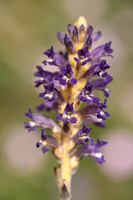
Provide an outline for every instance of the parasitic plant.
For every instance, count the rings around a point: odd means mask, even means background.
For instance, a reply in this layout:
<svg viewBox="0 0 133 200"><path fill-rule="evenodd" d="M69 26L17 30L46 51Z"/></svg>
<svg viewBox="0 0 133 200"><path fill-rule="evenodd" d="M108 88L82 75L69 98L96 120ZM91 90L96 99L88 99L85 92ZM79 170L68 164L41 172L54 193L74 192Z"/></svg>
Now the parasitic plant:
<svg viewBox="0 0 133 200"><path fill-rule="evenodd" d="M89 156L94 157L94 161L101 164L105 162L103 154L98 149L108 143L98 139L95 141L90 135L92 128L87 127L87 125L94 124L98 126L104 127L106 118L110 115L105 111L106 107L107 99L109 95L109 90L106 86L112 81L112 77L106 72L110 67L103 57L112 56L111 42L106 43L95 48L94 45L101 36L101 31L93 32L93 27L87 24L85 17L80 17L74 25L70 24L67 26L68 34L58 32L57 36L59 40L65 47L65 51L57 53L54 51L53 46L43 53L49 58L42 62L45 67L37 66L37 71L34 76L38 78L35 82L36 87L43 85L44 89L39 95L43 100L43 102L35 108L40 111L47 110L45 111L53 110L57 110L56 122L42 114L32 113L31 108L26 114L27 117L31 118L31 122L24 122L25 126L29 131L33 131L37 127L41 128L41 139L36 144L36 148L40 147L44 154L51 148L54 155L59 164L55 171L56 180L60 190L60 200L71 200L71 177L76 171L83 156ZM95 91L102 91L105 98L104 103L95 95ZM49 68L53 66L57 66L57 70L54 72L44 70L46 65L49 65ZM48 128L52 134L46 134Z"/></svg>

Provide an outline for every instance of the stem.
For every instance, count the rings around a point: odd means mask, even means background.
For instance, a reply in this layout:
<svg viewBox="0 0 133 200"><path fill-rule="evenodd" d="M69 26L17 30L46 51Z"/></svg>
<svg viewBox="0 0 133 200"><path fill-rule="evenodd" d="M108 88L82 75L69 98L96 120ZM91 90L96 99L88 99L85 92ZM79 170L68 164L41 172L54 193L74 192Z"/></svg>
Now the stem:
<svg viewBox="0 0 133 200"><path fill-rule="evenodd" d="M71 199L71 195L68 191L66 187L66 185L63 185L60 195L60 200L70 200Z"/></svg>
<svg viewBox="0 0 133 200"><path fill-rule="evenodd" d="M71 187L71 172L70 157L68 151L69 151L68 144L68 137L67 139L65 135L64 135L65 137L63 138L62 151L60 155L61 159L61 163L57 169L56 170L56 174L57 182L59 186L60 190L60 200L70 200L71 198L71 193L70 195Z"/></svg>

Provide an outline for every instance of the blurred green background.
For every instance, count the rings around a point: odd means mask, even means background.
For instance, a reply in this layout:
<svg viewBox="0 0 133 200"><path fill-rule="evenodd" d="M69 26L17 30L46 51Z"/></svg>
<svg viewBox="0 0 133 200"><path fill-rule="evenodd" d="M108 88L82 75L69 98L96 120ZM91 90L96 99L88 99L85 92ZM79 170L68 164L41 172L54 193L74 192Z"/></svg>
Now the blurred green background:
<svg viewBox="0 0 133 200"><path fill-rule="evenodd" d="M108 60L111 66L110 73L115 79L109 86L111 89L111 94L108 104L108 110L112 115L107 121L107 129L95 128L93 132L95 136L109 141L109 146L104 148L105 157L107 161L103 166L94 163L92 158L83 158L77 174L73 177L72 186L73 200L113 200L129 200L133 199L133 105L133 6L133 0L48 0L0 0L0 97L0 179L0 200L29 200L44 199L53 200L58 199L58 189L54 178L53 169L57 164L52 155L49 154L43 155L41 151L35 148L35 143L40 137L38 132L28 133L23 127L23 121L27 120L24 115L29 107L34 108L34 106L40 103L40 99L38 97L39 91L34 88L34 79L33 75L36 70L35 66L41 64L44 58L42 54L45 50L53 45L56 50L63 48L56 38L56 34L57 30L66 31L67 24L75 22L80 15L85 16L89 24L93 25L95 31L101 30L103 35L101 43L112 40L112 46L114 50L114 58Z"/></svg>

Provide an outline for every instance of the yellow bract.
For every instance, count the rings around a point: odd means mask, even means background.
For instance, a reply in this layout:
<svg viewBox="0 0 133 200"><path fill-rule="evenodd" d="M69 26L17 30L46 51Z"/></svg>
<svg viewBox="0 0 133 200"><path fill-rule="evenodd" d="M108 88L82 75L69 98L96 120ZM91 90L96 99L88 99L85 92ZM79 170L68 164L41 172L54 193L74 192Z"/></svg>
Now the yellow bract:
<svg viewBox="0 0 133 200"><path fill-rule="evenodd" d="M74 71L74 70L76 67L77 63L74 59L74 57L78 58L78 55L76 54L70 54L68 55L69 61L69 62L73 71Z"/></svg>
<svg viewBox="0 0 133 200"><path fill-rule="evenodd" d="M78 52L78 50L83 48L83 44L85 43L81 42L77 43L78 42L74 42L75 53L76 52ZM80 34L79 35L80 37Z"/></svg>
<svg viewBox="0 0 133 200"><path fill-rule="evenodd" d="M91 62L89 62L85 65L83 65L79 68L78 73L78 77L76 78L79 78L88 70L91 65Z"/></svg>
<svg viewBox="0 0 133 200"><path fill-rule="evenodd" d="M82 16L80 16L76 22L74 23L75 27L76 25L78 29L82 24L85 28L86 31L87 26L87 22L85 18Z"/></svg>

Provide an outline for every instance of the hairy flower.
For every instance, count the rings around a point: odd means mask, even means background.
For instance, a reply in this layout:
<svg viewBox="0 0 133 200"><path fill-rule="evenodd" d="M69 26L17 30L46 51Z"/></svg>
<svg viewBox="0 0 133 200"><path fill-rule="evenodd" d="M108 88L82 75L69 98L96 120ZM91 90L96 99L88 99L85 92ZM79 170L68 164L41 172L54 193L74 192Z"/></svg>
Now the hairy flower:
<svg viewBox="0 0 133 200"><path fill-rule="evenodd" d="M108 74L108 70L110 67L105 59L108 56L112 57L111 41L94 48L94 44L99 40L102 35L100 31L93 32L93 27L87 23L84 17L80 17L73 25L70 24L67 26L68 34L58 31L57 36L61 44L65 46L65 51L58 53L54 51L53 46L43 53L46 57L42 63L45 66L37 66L37 71L34 76L38 79L35 82L35 87L40 87L42 84L44 89L39 95L44 101L36 107L38 111L48 111L53 110L57 112L56 117L56 122L42 114L32 113L31 108L25 115L30 118L30 121L24 123L29 132L33 131L37 128L41 128L41 139L36 144L37 148L41 146L43 153L48 152L51 147L54 155L60 165L55 170L56 179L60 189L61 199L65 200L69 200L71 196L70 191L71 175L75 172L79 165L81 159L80 158L84 156L88 156L93 157L95 162L99 162L101 164L105 162L104 156L99 149L108 143L98 139L95 141L90 135L92 128L88 127L92 124L102 127L105 127L105 121L110 114L106 111L107 105L107 98L110 92L107 86L114 79ZM57 67L57 72L46 71L45 67L48 63L52 69L53 65ZM101 101L96 91L102 91L105 97L105 101ZM49 128L51 134L45 134Z"/></svg>
<svg viewBox="0 0 133 200"><path fill-rule="evenodd" d="M74 136L73 139L78 145L83 144L84 144L90 140L90 132L92 129L93 128L89 128L84 124L82 128L80 129L79 130Z"/></svg>
<svg viewBox="0 0 133 200"><path fill-rule="evenodd" d="M85 145L84 145L78 149L77 154L77 156L90 156L94 157L95 162L99 162L101 164L105 162L103 154L100 152L99 153L99 148L107 144L107 142L102 141L99 139L98 138L96 144L92 138L89 143Z"/></svg>
<svg viewBox="0 0 133 200"><path fill-rule="evenodd" d="M99 99L100 100L98 97L94 96L92 91L93 89L93 84L92 86L89 82L89 80L81 92L79 96L80 100L81 100L85 102L87 102L87 104L90 104L91 102L95 103L99 103Z"/></svg>
<svg viewBox="0 0 133 200"><path fill-rule="evenodd" d="M36 147L38 148L38 147L42 146L41 151L42 149L43 153L47 152L47 150L48 152L50 147L57 148L59 145L58 141L51 135L45 135L45 133L44 129L42 129L41 134L41 140L36 143Z"/></svg>
<svg viewBox="0 0 133 200"><path fill-rule="evenodd" d="M71 68L71 66L72 65L68 64L67 65L62 67L61 69L61 73L59 73L55 76L55 80L58 80L60 84L65 86L68 82L69 83L73 85L74 85L78 82L77 81L73 76L73 72Z"/></svg>
<svg viewBox="0 0 133 200"><path fill-rule="evenodd" d="M74 116L73 118L74 111L73 107L73 103L69 104L68 102L64 110L63 114L61 114L61 113L56 115L56 119L61 120L63 120L65 124L66 123L71 122L72 123L76 123L77 121L77 120Z"/></svg>

